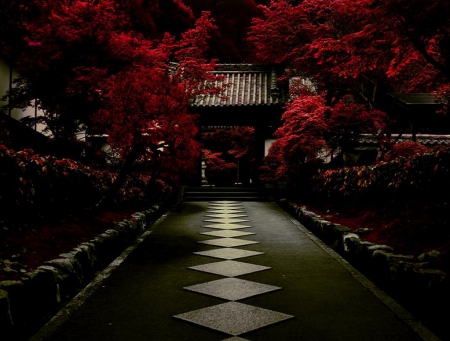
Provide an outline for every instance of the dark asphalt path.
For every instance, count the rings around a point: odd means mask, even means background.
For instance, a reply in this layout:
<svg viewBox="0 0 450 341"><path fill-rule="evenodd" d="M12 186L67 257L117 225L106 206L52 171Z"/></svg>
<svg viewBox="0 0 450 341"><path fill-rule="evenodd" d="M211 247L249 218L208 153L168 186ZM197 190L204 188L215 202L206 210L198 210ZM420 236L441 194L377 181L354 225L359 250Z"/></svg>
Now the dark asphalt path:
<svg viewBox="0 0 450 341"><path fill-rule="evenodd" d="M189 291L182 288L224 278L223 276L193 270L188 267L223 261L193 253L221 248L197 242L217 238L199 234L218 230L204 228L209 203L203 202L186 203L181 212L172 212L160 223L151 228L151 233L99 287L48 339L54 341L84 341L195 340L309 340L357 341L380 340L421 340L414 330L389 308L389 298L387 303L376 297L363 277L339 257L296 224L274 204L265 202L242 202L248 222L242 223L253 227L240 230L256 234L237 238L260 242L256 244L237 247L238 249L256 251L264 254L235 260L246 263L267 266L271 269L240 276L236 278L283 288L279 290L243 299L237 302L294 316L293 318L246 333L234 338L230 335L175 318L173 316L199 309L226 303L227 300ZM423 339L433 340L432 333Z"/></svg>

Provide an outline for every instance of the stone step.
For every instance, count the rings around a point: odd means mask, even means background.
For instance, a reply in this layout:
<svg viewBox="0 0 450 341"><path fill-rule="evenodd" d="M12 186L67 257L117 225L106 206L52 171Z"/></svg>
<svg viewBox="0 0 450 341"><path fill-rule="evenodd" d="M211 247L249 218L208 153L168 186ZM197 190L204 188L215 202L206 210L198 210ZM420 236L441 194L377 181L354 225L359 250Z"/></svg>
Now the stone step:
<svg viewBox="0 0 450 341"><path fill-rule="evenodd" d="M267 195L263 189L250 187L251 188L239 187L214 187L207 186L203 187L196 187L186 188L184 194L184 201L218 201L227 200L231 201L235 200L242 201L267 201L269 200Z"/></svg>

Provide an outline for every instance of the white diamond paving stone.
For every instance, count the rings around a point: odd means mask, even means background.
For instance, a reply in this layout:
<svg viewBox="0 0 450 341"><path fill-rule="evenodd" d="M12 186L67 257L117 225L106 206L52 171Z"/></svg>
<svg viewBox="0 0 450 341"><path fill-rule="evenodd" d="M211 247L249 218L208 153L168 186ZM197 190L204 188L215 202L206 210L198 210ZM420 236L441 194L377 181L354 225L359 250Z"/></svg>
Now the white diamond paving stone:
<svg viewBox="0 0 450 341"><path fill-rule="evenodd" d="M224 203L210 202L209 205L211 207L229 207L244 206L242 202Z"/></svg>
<svg viewBox="0 0 450 341"><path fill-rule="evenodd" d="M210 202L207 204L211 207L231 207L240 206L244 206L244 204L241 200L241 202L236 202L224 203L214 202Z"/></svg>
<svg viewBox="0 0 450 341"><path fill-rule="evenodd" d="M217 238L219 239L214 239L202 241L197 242L200 243L210 245L225 247L234 247L247 245L256 244L260 244L258 243L260 242L241 239L233 238Z"/></svg>
<svg viewBox="0 0 450 341"><path fill-rule="evenodd" d="M236 302L226 303L193 311L177 315L173 317L212 329L220 331L231 335L236 336L261 328L265 326L292 318L293 316Z"/></svg>
<svg viewBox="0 0 450 341"><path fill-rule="evenodd" d="M206 222L219 223L226 223L230 224L237 223L245 222L249 222L249 220L237 219L229 219L225 218L221 219L217 218L218 219L207 219L203 220Z"/></svg>
<svg viewBox="0 0 450 341"><path fill-rule="evenodd" d="M244 212L246 211L241 208L237 207L235 208L211 208L205 213L246 213Z"/></svg>
<svg viewBox="0 0 450 341"><path fill-rule="evenodd" d="M245 280L237 278L225 278L217 280L187 287L184 287L184 289L207 295L216 297L231 301L235 301L258 295L282 289L281 287L272 286L260 283Z"/></svg>
<svg viewBox="0 0 450 341"><path fill-rule="evenodd" d="M220 206L209 206L207 210L244 210L244 207L242 205L238 204L234 205Z"/></svg>
<svg viewBox="0 0 450 341"><path fill-rule="evenodd" d="M247 225L234 224L228 223L218 223L214 224L211 224L203 226L203 227L208 228L218 229L227 230L242 229L247 228L251 228L251 226Z"/></svg>
<svg viewBox="0 0 450 341"><path fill-rule="evenodd" d="M271 269L270 267L259 265L252 264L230 260L225 260L227 261L223 261L194 266L188 268L195 270L210 273L224 276L229 277L234 277L252 273L261 271Z"/></svg>
<svg viewBox="0 0 450 341"><path fill-rule="evenodd" d="M230 214L227 213L223 214L205 214L205 217L220 218L234 218L249 217L245 214Z"/></svg>
<svg viewBox="0 0 450 341"><path fill-rule="evenodd" d="M206 232L200 233L201 235L205 235L219 237L223 237L228 238L246 236L250 235L254 235L257 233L239 231L233 230L218 230L220 231Z"/></svg>
<svg viewBox="0 0 450 341"><path fill-rule="evenodd" d="M231 337L233 338L228 338L222 341L248 341L250 340L239 337Z"/></svg>
<svg viewBox="0 0 450 341"><path fill-rule="evenodd" d="M231 260L241 258L259 255L265 254L262 252L250 251L246 250L230 248L221 248L219 249L212 250L206 251L194 252L194 254L211 257Z"/></svg>
<svg viewBox="0 0 450 341"><path fill-rule="evenodd" d="M244 211L237 210L235 211L207 211L206 214L221 215L221 216L226 215L242 214L246 214L246 212Z"/></svg>
<svg viewBox="0 0 450 341"><path fill-rule="evenodd" d="M212 215L221 217L238 216L248 216L244 213L246 212L238 211L217 211L215 212L206 212L205 216L209 216Z"/></svg>

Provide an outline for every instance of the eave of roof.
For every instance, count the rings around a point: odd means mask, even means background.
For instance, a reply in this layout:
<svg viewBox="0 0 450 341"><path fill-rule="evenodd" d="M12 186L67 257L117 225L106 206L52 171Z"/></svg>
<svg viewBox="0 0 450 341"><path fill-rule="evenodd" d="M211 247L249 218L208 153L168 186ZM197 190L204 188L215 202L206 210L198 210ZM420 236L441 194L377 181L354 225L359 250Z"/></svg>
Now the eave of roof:
<svg viewBox="0 0 450 341"><path fill-rule="evenodd" d="M416 142L426 145L450 145L450 135L438 134L416 134ZM361 144L377 144L379 139L375 136L368 134L362 134L360 137L358 142ZM398 134L391 134L391 140L395 140L398 138L398 143L399 142L412 141L412 134L402 134L399 138L398 137Z"/></svg>
<svg viewBox="0 0 450 341"><path fill-rule="evenodd" d="M430 93L403 93L401 94L388 94L393 98L401 102L406 105L437 105L440 103L436 102L434 95Z"/></svg>
<svg viewBox="0 0 450 341"><path fill-rule="evenodd" d="M219 64L214 73L219 76L223 76L222 84L226 85L224 93L217 95L209 95L195 100L192 106L197 108L204 107L225 107L248 106L258 106L277 105L282 103L282 96L281 89L273 86L276 85L276 75L271 68L250 64Z"/></svg>

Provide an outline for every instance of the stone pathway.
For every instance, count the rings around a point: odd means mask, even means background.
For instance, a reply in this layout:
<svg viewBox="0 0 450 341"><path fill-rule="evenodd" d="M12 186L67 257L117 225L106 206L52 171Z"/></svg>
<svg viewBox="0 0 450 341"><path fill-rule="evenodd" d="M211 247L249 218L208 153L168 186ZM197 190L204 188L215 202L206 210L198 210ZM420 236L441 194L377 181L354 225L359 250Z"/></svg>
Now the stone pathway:
<svg viewBox="0 0 450 341"><path fill-rule="evenodd" d="M247 216L242 203L231 201L222 201L224 202L211 203L207 212L205 222L210 223L204 227L220 230L216 232L204 232L200 234L221 237L199 242L199 243L221 247L221 248L208 251L194 252L195 254L226 260L224 261L189 267L193 270L206 272L220 275L226 278L183 288L195 292L220 298L231 302L217 305L177 315L175 317L195 324L236 336L279 322L292 318L293 316L237 302L236 301L282 289L283 288L236 278L238 276L271 269L268 267L235 260L248 257L252 257L264 254L265 253L233 248L246 245L258 244L258 241L235 238L258 233L246 232L240 230L251 228L251 225L242 225L243 223L248 224ZM246 340L241 338L235 337L227 340Z"/></svg>
<svg viewBox="0 0 450 341"><path fill-rule="evenodd" d="M187 202L181 212L171 212L147 231L136 248L111 264L107 274L100 274L95 283L80 294L31 340L36 341L199 341L247 340L252 341L368 341L391 340L395 341L438 340L415 320L402 313L402 309L351 266L273 203L267 202Z"/></svg>

